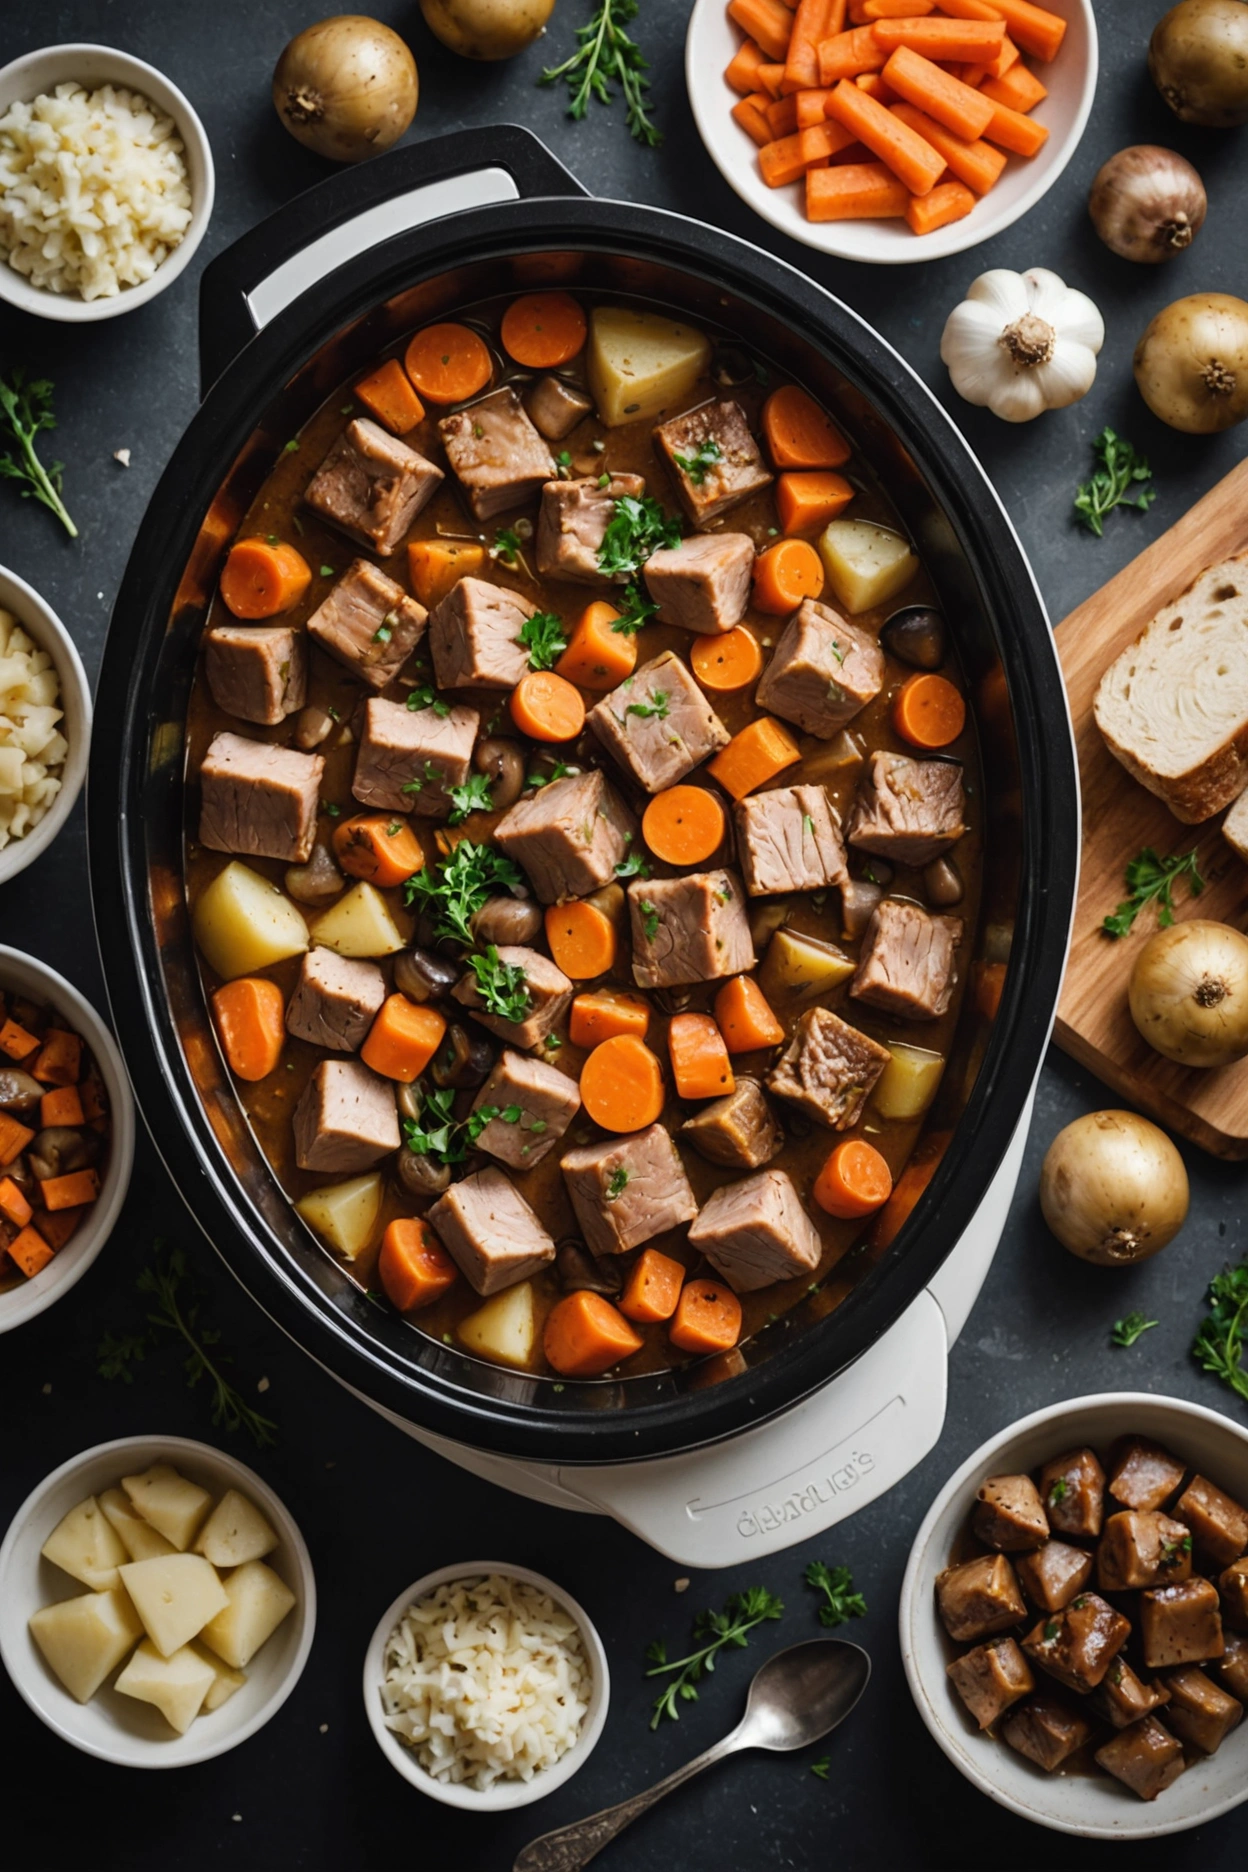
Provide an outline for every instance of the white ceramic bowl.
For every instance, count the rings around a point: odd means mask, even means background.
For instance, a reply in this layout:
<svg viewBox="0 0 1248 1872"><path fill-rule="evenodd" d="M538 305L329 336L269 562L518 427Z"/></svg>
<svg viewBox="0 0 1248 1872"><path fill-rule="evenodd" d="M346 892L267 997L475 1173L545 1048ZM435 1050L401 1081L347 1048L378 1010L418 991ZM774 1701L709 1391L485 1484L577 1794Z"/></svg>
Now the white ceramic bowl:
<svg viewBox="0 0 1248 1872"><path fill-rule="evenodd" d="M596 1745L605 1723L609 1699L609 1672L606 1654L599 1634L582 1606L556 1583L535 1571L494 1560L479 1560L444 1567L421 1578L394 1600L377 1626L366 1655L363 1678L365 1709L375 1739L392 1766L419 1791L449 1806L480 1813L495 1813L532 1804L564 1784L580 1769ZM440 1781L423 1770L413 1749L385 1724L380 1691L384 1675L384 1654L387 1640L409 1606L441 1585L494 1573L535 1586L559 1603L574 1619L580 1631L593 1682L587 1713L575 1744L552 1766L527 1780L500 1780L487 1790Z"/></svg>
<svg viewBox="0 0 1248 1872"><path fill-rule="evenodd" d="M1079 143L1093 104L1098 66L1098 42L1092 0L1044 0L1049 10L1067 19L1068 28L1056 60L1035 67L1050 93L1031 114L1051 131L1041 152L1029 162L1012 157L999 182L967 217L919 239L904 221L877 220L812 223L806 218L802 183L772 190L761 180L757 147L729 114L738 97L722 76L744 37L727 15L722 0L695 0L686 38L686 81L695 121L708 153L734 191L767 222L795 240L828 255L877 264L903 264L934 260L969 249L1003 231L1034 206L1061 175Z"/></svg>
<svg viewBox="0 0 1248 1872"><path fill-rule="evenodd" d="M88 767L93 709L89 683L76 647L65 625L42 597L16 574L0 565L0 608L11 612L27 635L52 658L58 673L64 720L60 725L69 745L61 777L61 788L47 813L25 837L10 840L0 852L0 886L26 868L51 845L72 811L82 787Z"/></svg>
<svg viewBox="0 0 1248 1872"><path fill-rule="evenodd" d="M979 1731L946 1680L946 1666L958 1650L946 1639L937 1614L934 1589L986 1475L1027 1471L1064 1450L1086 1443L1103 1452L1117 1437L1134 1432L1156 1440L1242 1502L1248 1500L1248 1432L1218 1413L1185 1401L1143 1393L1098 1394L1050 1406L1012 1424L973 1453L937 1495L915 1539L900 1595L900 1637L904 1667L920 1715L949 1760L980 1790L1021 1817L1057 1831L1097 1839L1139 1841L1190 1829L1212 1820L1248 1798L1248 1721L1232 1734L1214 1757L1199 1758L1154 1803L1144 1803L1110 1776L1047 1774L1001 1741Z"/></svg>
<svg viewBox="0 0 1248 1872"><path fill-rule="evenodd" d="M128 1077L117 1043L97 1011L66 979L35 958L6 946L0 946L0 988L17 990L53 1006L71 1028L85 1040L98 1065L108 1097L112 1129L109 1155L100 1195L72 1237L39 1274L0 1294L0 1334L20 1325L55 1303L84 1275L112 1233L127 1192L132 1169L135 1140L135 1107Z"/></svg>
<svg viewBox="0 0 1248 1872"><path fill-rule="evenodd" d="M147 303L172 284L189 263L201 241L211 217L215 188L213 159L205 128L184 94L153 66L114 47L76 42L36 49L0 68L0 116L14 103L52 92L57 84L76 80L89 92L107 84L138 92L174 120L183 145L192 199L192 218L182 241L149 279L114 296L85 301L72 293L58 294L35 286L0 257L0 299L34 315L62 322L85 323L116 317Z"/></svg>
<svg viewBox="0 0 1248 1872"><path fill-rule="evenodd" d="M75 1456L46 1478L17 1511L0 1548L0 1657L20 1695L47 1727L81 1751L120 1766L153 1769L182 1767L218 1756L249 1738L274 1715L294 1689L309 1654L315 1629L316 1591L311 1559L298 1527L279 1498L259 1476L233 1457L200 1442L171 1437L134 1437L103 1444ZM197 1717L185 1735L177 1736L156 1708L105 1687L86 1705L78 1703L51 1672L28 1631L28 1617L43 1604L80 1595L86 1589L40 1556L42 1544L65 1513L89 1495L99 1493L157 1461L167 1462L218 1497L232 1486L253 1500L280 1536L280 1546L265 1559L296 1594L296 1605L248 1667L246 1684L215 1712Z"/></svg>

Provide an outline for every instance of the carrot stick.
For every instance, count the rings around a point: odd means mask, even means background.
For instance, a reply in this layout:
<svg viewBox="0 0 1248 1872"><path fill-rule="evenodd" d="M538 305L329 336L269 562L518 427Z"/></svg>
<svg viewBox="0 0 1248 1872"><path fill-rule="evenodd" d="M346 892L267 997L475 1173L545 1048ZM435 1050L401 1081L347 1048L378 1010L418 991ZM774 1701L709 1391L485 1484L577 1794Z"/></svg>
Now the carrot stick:
<svg viewBox="0 0 1248 1872"><path fill-rule="evenodd" d="M1033 158L1048 139L1049 131L1046 126L1014 109L990 99L984 100L992 106L993 115L983 134L985 139L1021 156Z"/></svg>
<svg viewBox="0 0 1248 1872"><path fill-rule="evenodd" d="M854 81L858 88L868 96L885 105L893 103L896 95L885 81L881 73L862 74Z"/></svg>
<svg viewBox="0 0 1248 1872"><path fill-rule="evenodd" d="M765 113L773 140L790 137L797 131L797 111L795 95L786 95L768 104Z"/></svg>
<svg viewBox="0 0 1248 1872"><path fill-rule="evenodd" d="M784 728L771 717L762 716L749 723L708 764L708 771L738 801L801 758L800 750Z"/></svg>
<svg viewBox="0 0 1248 1872"><path fill-rule="evenodd" d="M911 193L921 195L928 193L945 171L946 163L932 147L882 105L865 95L852 84L841 83L829 103L829 112L848 129L892 171ZM907 55L902 51L892 54L890 65Z"/></svg>
<svg viewBox="0 0 1248 1872"><path fill-rule="evenodd" d="M913 232L918 235L924 235L964 218L972 212L976 205L976 197L966 185L959 181L948 181L937 186L925 197L912 197L906 211L906 218Z"/></svg>
<svg viewBox="0 0 1248 1872"><path fill-rule="evenodd" d="M743 97L748 96L756 91L758 83L757 75L759 66L764 62L764 56L760 48L752 39L746 39L725 69L724 77L729 86Z"/></svg>
<svg viewBox="0 0 1248 1872"><path fill-rule="evenodd" d="M994 9L1006 23L1008 31L1021 50L1047 62L1054 58L1061 47L1067 28L1066 20L1026 0L993 0Z"/></svg>
<svg viewBox="0 0 1248 1872"><path fill-rule="evenodd" d="M984 81L982 93L994 102L1024 114L1028 113L1048 95L1048 90L1029 68L1020 61L1003 75Z"/></svg>
<svg viewBox="0 0 1248 1872"><path fill-rule="evenodd" d="M418 425L424 417L424 408L401 364L392 357L367 377L354 385L354 395L380 423L397 435L403 435Z"/></svg>
<svg viewBox="0 0 1248 1872"><path fill-rule="evenodd" d="M795 94L797 126L799 130L816 127L826 121L826 103L831 93L829 89L816 88L801 91Z"/></svg>
<svg viewBox="0 0 1248 1872"><path fill-rule="evenodd" d="M375 1018L360 1051L362 1061L383 1077L407 1084L416 1079L432 1059L446 1032L446 1021L435 1009L413 1003L399 992L388 996Z"/></svg>
<svg viewBox="0 0 1248 1872"><path fill-rule="evenodd" d="M741 1332L742 1312L740 1301L725 1285L706 1279L698 1279L685 1283L669 1331L670 1342L679 1349L695 1355L725 1351L736 1344Z"/></svg>
<svg viewBox="0 0 1248 1872"><path fill-rule="evenodd" d="M818 83L824 87L832 86L844 79L853 78L861 73L880 70L886 61L887 56L875 40L871 26L862 26L833 36L823 41L819 48Z"/></svg>
<svg viewBox="0 0 1248 1872"><path fill-rule="evenodd" d="M685 1274L683 1264L648 1247L638 1257L619 1302L619 1312L639 1324L669 1319L677 1306Z"/></svg>
<svg viewBox="0 0 1248 1872"><path fill-rule="evenodd" d="M841 29L840 24L832 25L832 16L835 10L843 24L845 0L814 0L799 0L793 19L792 32L787 52L784 83L786 88L795 91L813 87L818 81L819 43Z"/></svg>
<svg viewBox="0 0 1248 1872"><path fill-rule="evenodd" d="M604 1129L622 1134L642 1129L657 1120L663 1108L664 1090L661 1067L656 1056L636 1034L621 1034L604 1040L591 1052L581 1072L580 1089L586 1114Z"/></svg>
<svg viewBox="0 0 1248 1872"><path fill-rule="evenodd" d="M569 1037L573 1045L591 1050L606 1040L628 1034L643 1041L649 1025L649 1006L644 1001L624 994L604 990L578 994L572 1002L569 1021Z"/></svg>
<svg viewBox="0 0 1248 1872"><path fill-rule="evenodd" d="M555 664L556 673L575 685L597 691L611 690L632 673L636 663L637 649L635 637L617 632L612 628L621 614L606 601L598 600L588 605L575 626L566 649Z"/></svg>
<svg viewBox="0 0 1248 1872"><path fill-rule="evenodd" d="M864 0L859 9L863 22L870 23L897 18L914 19L930 14L935 8L935 0L901 0Z"/></svg>
<svg viewBox="0 0 1248 1872"><path fill-rule="evenodd" d="M535 671L524 675L509 699L509 709L515 726L533 739L550 743L558 743L575 739L585 726L585 708L579 694L572 684L552 671Z"/></svg>
<svg viewBox="0 0 1248 1872"><path fill-rule="evenodd" d="M899 47L890 56L884 71L885 79L900 97L915 105L959 136L972 140L983 135L996 107L970 87L941 70L931 61L905 47ZM914 193L926 193L924 189L914 189Z"/></svg>
<svg viewBox="0 0 1248 1872"><path fill-rule="evenodd" d="M798 132L801 148L809 169L848 148L854 140L853 136L838 123L826 120L822 123Z"/></svg>
<svg viewBox="0 0 1248 1872"><path fill-rule="evenodd" d="M735 1081L724 1040L714 1019L703 1013L682 1013L671 1017L668 1030L668 1048L677 1095L685 1100L705 1100L727 1095L735 1090Z"/></svg>
<svg viewBox="0 0 1248 1872"><path fill-rule="evenodd" d="M812 1188L813 1199L827 1214L845 1219L862 1217L883 1206L892 1192L892 1176L887 1162L879 1151L863 1139L849 1139L836 1146L828 1156Z"/></svg>
<svg viewBox="0 0 1248 1872"><path fill-rule="evenodd" d="M1020 55L1017 47L1008 35L1003 39L1001 47L995 58L962 66L961 75L964 81L978 88L988 79L1001 77L1019 63Z"/></svg>
<svg viewBox="0 0 1248 1872"><path fill-rule="evenodd" d="M768 59L782 63L786 60L793 21L790 12L777 0L729 0L727 11L730 18L757 44Z"/></svg>
<svg viewBox="0 0 1248 1872"><path fill-rule="evenodd" d="M784 1029L776 1018L762 991L751 976L739 976L726 983L716 995L714 1006L716 1020L730 1054L755 1051L780 1044L785 1036Z"/></svg>
<svg viewBox="0 0 1248 1872"><path fill-rule="evenodd" d="M878 1213L866 1238L867 1246L876 1251L890 1245L907 1221L937 1170L951 1134L947 1132L928 1133L918 1152L899 1177L888 1200Z"/></svg>
<svg viewBox="0 0 1248 1872"><path fill-rule="evenodd" d="M695 638L691 652L692 667L697 680L705 687L718 692L729 693L748 687L757 680L762 668L762 654L756 638L747 627L739 626L720 636L703 635Z"/></svg>
<svg viewBox="0 0 1248 1872"><path fill-rule="evenodd" d="M781 89L785 68L783 63L765 63L759 67L757 75L760 87L768 96L769 100L775 100L782 95Z"/></svg>
<svg viewBox="0 0 1248 1872"><path fill-rule="evenodd" d="M982 140L969 141L957 136L910 104L900 102L892 107L894 115L923 137L944 157L951 173L980 196L984 195L995 185L1008 161L1003 153Z"/></svg>
<svg viewBox="0 0 1248 1872"><path fill-rule="evenodd" d="M486 549L479 544L434 540L419 540L408 543L409 578L414 595L427 610L433 609L449 592L461 577L479 575L485 566Z"/></svg>
<svg viewBox="0 0 1248 1872"><path fill-rule="evenodd" d="M581 1289L559 1300L546 1318L542 1343L547 1361L562 1377L595 1378L641 1349L643 1341L620 1312L601 1295Z"/></svg>
<svg viewBox="0 0 1248 1872"><path fill-rule="evenodd" d="M808 541L798 538L780 539L756 557L753 570L753 603L756 608L771 615L785 616L796 609L806 598L818 598L824 586L824 569L819 554Z"/></svg>
<svg viewBox="0 0 1248 1872"><path fill-rule="evenodd" d="M873 32L876 42L889 52L901 47L909 48L933 61L973 63L996 56L1006 36L1004 21L977 22L943 18L903 18L882 20L874 25Z"/></svg>
<svg viewBox="0 0 1248 1872"><path fill-rule="evenodd" d="M311 570L298 552L288 544L255 538L236 541L229 553L220 578L221 596L228 609L236 616L248 620L267 618L290 608L302 597L311 581Z"/></svg>
<svg viewBox="0 0 1248 1872"><path fill-rule="evenodd" d="M802 139L805 133L795 133L774 140L759 151L760 172L766 185L773 188L786 186L803 175L810 166L804 151Z"/></svg>
<svg viewBox="0 0 1248 1872"><path fill-rule="evenodd" d="M393 888L404 882L425 865L425 855L419 840L407 821L387 814L355 816L339 824L331 837L334 852L341 869L351 876L365 879L381 888Z"/></svg>
<svg viewBox="0 0 1248 1872"><path fill-rule="evenodd" d="M799 535L818 533L830 521L838 516L854 497L854 488L844 477L834 472L818 471L807 473L784 473L779 476L776 486L777 515L785 533Z"/></svg>
<svg viewBox="0 0 1248 1872"><path fill-rule="evenodd" d="M443 1249L429 1225L414 1217L398 1217L389 1223L383 1236L377 1269L383 1290L398 1310L405 1313L418 1310L432 1304L455 1283L459 1271Z"/></svg>
<svg viewBox="0 0 1248 1872"><path fill-rule="evenodd" d="M611 920L597 907L583 900L574 900L564 904L548 908L545 913L545 931L552 958L560 969L572 980L590 980L607 973L614 964L616 952L616 934Z"/></svg>
<svg viewBox="0 0 1248 1872"><path fill-rule="evenodd" d="M723 841L726 823L723 808L713 794L703 787L692 785L676 785L656 794L647 806L642 819L642 833L648 848L663 862L680 867L703 863L715 853Z"/></svg>
<svg viewBox="0 0 1248 1872"><path fill-rule="evenodd" d="M422 397L429 403L444 404L460 402L474 395L490 382L493 372L490 354L484 340L469 327L453 322L444 322L427 327L414 335L407 348L404 363L409 377Z"/></svg>
<svg viewBox="0 0 1248 1872"><path fill-rule="evenodd" d="M261 977L239 977L216 990L212 996L212 1007L223 1051L231 1071L239 1078L250 1083L262 1080L277 1069L285 1043L284 1002L282 992L276 983Z"/></svg>
<svg viewBox="0 0 1248 1872"><path fill-rule="evenodd" d="M773 140L771 128L766 115L767 97L761 92L741 99L731 108L730 115L758 146L764 146Z"/></svg>
<svg viewBox="0 0 1248 1872"><path fill-rule="evenodd" d="M785 385L773 392L764 405L762 423L772 462L778 468L829 469L841 466L851 455L850 446L815 399L797 385Z"/></svg>

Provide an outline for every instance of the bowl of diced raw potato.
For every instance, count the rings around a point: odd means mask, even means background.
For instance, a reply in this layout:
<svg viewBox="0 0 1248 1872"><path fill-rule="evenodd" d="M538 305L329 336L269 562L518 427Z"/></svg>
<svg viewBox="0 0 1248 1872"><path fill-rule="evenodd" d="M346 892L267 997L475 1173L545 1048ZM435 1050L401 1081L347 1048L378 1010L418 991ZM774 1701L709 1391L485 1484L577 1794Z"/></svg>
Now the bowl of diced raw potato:
<svg viewBox="0 0 1248 1872"><path fill-rule="evenodd" d="M267 1483L236 1459L204 1444L176 1438L128 1438L98 1446L71 1459L43 1481L18 1510L0 1547L0 1657L22 1698L50 1729L88 1754L127 1767L170 1768L207 1760L245 1741L273 1716L295 1687L310 1651L315 1625L315 1580L308 1551L294 1520Z"/></svg>

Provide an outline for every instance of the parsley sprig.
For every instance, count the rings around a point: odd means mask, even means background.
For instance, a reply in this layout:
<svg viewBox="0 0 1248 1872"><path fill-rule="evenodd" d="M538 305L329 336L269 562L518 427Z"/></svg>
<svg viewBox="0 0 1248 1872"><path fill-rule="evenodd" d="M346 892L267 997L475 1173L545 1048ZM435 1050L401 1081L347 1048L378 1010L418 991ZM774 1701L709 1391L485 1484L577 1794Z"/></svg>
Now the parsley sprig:
<svg viewBox="0 0 1248 1872"><path fill-rule="evenodd" d="M621 615L611 624L614 633L634 636L658 609L636 581L636 574L654 551L678 544L682 536L681 520L667 516L659 502L652 497L624 496L617 497L598 554L599 569L607 579L627 578L618 606Z"/></svg>
<svg viewBox="0 0 1248 1872"><path fill-rule="evenodd" d="M447 719L451 711L450 705L444 700L437 696L433 688L427 684L415 686L410 690L406 699L406 705L409 710L416 711L430 708L439 719Z"/></svg>
<svg viewBox="0 0 1248 1872"><path fill-rule="evenodd" d="M627 126L635 139L653 149L662 142L662 134L648 116L644 94L649 88L648 63L636 43L624 29L637 16L639 0L602 0L588 23L576 30L577 51L560 65L544 69L538 82L546 86L564 80L571 96L567 116L579 121L585 117L591 97L606 105L613 99L612 82L618 83L625 101Z"/></svg>
<svg viewBox="0 0 1248 1872"><path fill-rule="evenodd" d="M626 851L624 857L614 865L614 874L617 879L624 881L634 877L647 880L652 874L651 867L640 847L632 845L632 837L630 833L625 842L633 848Z"/></svg>
<svg viewBox="0 0 1248 1872"><path fill-rule="evenodd" d="M1125 880L1130 896L1119 903L1115 912L1105 917L1101 926L1104 933L1116 940L1129 932L1141 910L1151 901L1158 902L1158 925L1164 929L1174 923L1173 885L1181 878L1187 877L1191 896L1198 896L1204 890L1204 881L1197 868L1198 852L1194 849L1183 855L1175 854L1161 860L1153 848L1147 847L1128 863L1125 870Z"/></svg>
<svg viewBox="0 0 1248 1872"><path fill-rule="evenodd" d="M814 1560L805 1568L804 1577L806 1584L823 1595L825 1603L820 1605L818 1614L820 1623L824 1628L833 1629L853 1619L865 1616L867 1609L866 1601L862 1594L853 1590L853 1580L851 1570L843 1566L830 1567L818 1560Z"/></svg>
<svg viewBox="0 0 1248 1872"><path fill-rule="evenodd" d="M1158 1326L1159 1322L1153 1319L1149 1319L1140 1311L1134 1310L1115 1322L1110 1335L1110 1345L1121 1348L1130 1348L1145 1332Z"/></svg>
<svg viewBox="0 0 1248 1872"><path fill-rule="evenodd" d="M688 457L674 452L673 459L676 466L683 471L693 485L700 486L704 483L708 470L722 459L722 450L713 437L707 437L700 444L694 453Z"/></svg>
<svg viewBox="0 0 1248 1872"><path fill-rule="evenodd" d="M0 477L23 483L19 490L22 498L33 498L56 515L72 538L78 537L78 530L62 500L63 464L58 461L45 465L39 460L35 445L39 434L57 427L52 407L52 382L43 378L27 382L21 367L15 367L9 381L0 375L0 436L13 442L14 449L0 453Z"/></svg>
<svg viewBox="0 0 1248 1872"><path fill-rule="evenodd" d="M652 944L656 938L660 920L660 915L656 905L650 899L640 899L637 906L641 919L646 941Z"/></svg>
<svg viewBox="0 0 1248 1872"><path fill-rule="evenodd" d="M416 1155L430 1157L436 1162L447 1165L461 1162L465 1156L464 1129L453 1119L454 1087L423 1090L419 1120L404 1119L402 1126L406 1147Z"/></svg>
<svg viewBox="0 0 1248 1872"><path fill-rule="evenodd" d="M1243 1366L1243 1333L1248 1310L1248 1261L1215 1276L1209 1288L1210 1311L1201 1324L1190 1351L1203 1370L1214 1375L1242 1398L1248 1401L1248 1375Z"/></svg>
<svg viewBox="0 0 1248 1872"><path fill-rule="evenodd" d="M667 719L669 713L668 704L668 691L657 690L652 693L650 701L642 703L634 702L627 704L624 712L626 717L630 715L645 719L655 718L661 721Z"/></svg>
<svg viewBox="0 0 1248 1872"><path fill-rule="evenodd" d="M714 1671L716 1657L725 1648L745 1648L749 1633L761 1623L779 1619L785 1609L782 1601L763 1587L752 1587L728 1597L722 1612L704 1611L695 1618L693 1629L694 1650L685 1657L668 1661L664 1641L656 1639L646 1650L647 1678L676 1673L655 1700L650 1727L655 1730L665 1717L679 1721L678 1702L698 1700L697 1684Z"/></svg>
<svg viewBox="0 0 1248 1872"><path fill-rule="evenodd" d="M549 671L568 647L562 620L556 613L539 611L528 617L520 631L518 641L528 652L529 668L535 671Z"/></svg>
<svg viewBox="0 0 1248 1872"><path fill-rule="evenodd" d="M531 998L523 966L502 961L495 945L491 943L483 953L473 953L467 959L474 974L486 1011L509 1023L521 1023L531 1009Z"/></svg>
<svg viewBox="0 0 1248 1872"><path fill-rule="evenodd" d="M428 911L435 919L435 935L472 946L471 919L491 895L501 892L523 893L525 883L515 863L493 848L462 839L451 856L439 865L424 867L404 883L405 902Z"/></svg>
<svg viewBox="0 0 1248 1872"><path fill-rule="evenodd" d="M1137 453L1131 444L1107 426L1092 444L1097 466L1089 480L1079 486L1074 502L1075 510L1086 527L1099 538L1103 536L1105 516L1117 506L1127 506L1143 512L1156 500L1156 490L1151 484L1152 472L1148 461Z"/></svg>
<svg viewBox="0 0 1248 1872"><path fill-rule="evenodd" d="M448 791L453 806L448 818L448 825L452 827L459 825L473 812L491 812L493 807L490 777L483 773L472 773L462 785L451 786Z"/></svg>
<svg viewBox="0 0 1248 1872"><path fill-rule="evenodd" d="M539 789L567 776L570 771L569 765L560 759L554 759L548 772L534 771L526 775L526 787Z"/></svg>

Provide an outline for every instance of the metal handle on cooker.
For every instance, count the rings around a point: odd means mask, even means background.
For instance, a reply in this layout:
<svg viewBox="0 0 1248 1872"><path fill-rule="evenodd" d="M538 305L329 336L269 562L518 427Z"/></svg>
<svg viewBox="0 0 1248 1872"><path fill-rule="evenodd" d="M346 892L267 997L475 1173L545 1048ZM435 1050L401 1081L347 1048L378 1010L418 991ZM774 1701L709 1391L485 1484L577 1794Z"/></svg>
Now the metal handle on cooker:
<svg viewBox="0 0 1248 1872"><path fill-rule="evenodd" d="M245 235L205 268L200 287L200 393L206 391L249 340L298 296L355 257L388 238L471 208L504 201L552 196L578 198L588 193L536 136L518 125L501 125L449 135L392 151L325 179Z"/></svg>

